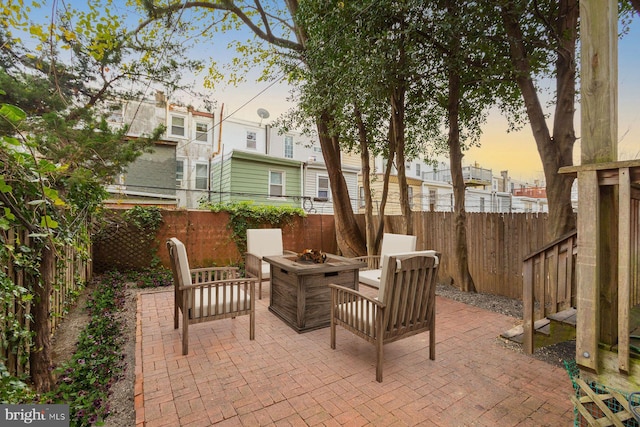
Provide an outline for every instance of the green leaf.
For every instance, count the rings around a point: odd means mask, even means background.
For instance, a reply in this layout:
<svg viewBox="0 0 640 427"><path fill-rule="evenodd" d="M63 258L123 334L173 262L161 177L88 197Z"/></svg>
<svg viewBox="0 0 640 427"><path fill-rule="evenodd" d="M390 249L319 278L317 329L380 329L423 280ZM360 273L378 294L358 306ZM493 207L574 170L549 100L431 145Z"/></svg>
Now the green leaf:
<svg viewBox="0 0 640 427"><path fill-rule="evenodd" d="M12 189L11 185L7 184L6 183L3 175L0 175L0 192L4 193L8 193L12 191Z"/></svg>
<svg viewBox="0 0 640 427"><path fill-rule="evenodd" d="M16 124L26 118L26 113L21 109L19 107L7 104L2 104L0 107L0 115L10 122Z"/></svg>
<svg viewBox="0 0 640 427"><path fill-rule="evenodd" d="M46 228L50 228L54 229L58 227L58 222L56 221L48 215L44 215L41 219L41 226Z"/></svg>

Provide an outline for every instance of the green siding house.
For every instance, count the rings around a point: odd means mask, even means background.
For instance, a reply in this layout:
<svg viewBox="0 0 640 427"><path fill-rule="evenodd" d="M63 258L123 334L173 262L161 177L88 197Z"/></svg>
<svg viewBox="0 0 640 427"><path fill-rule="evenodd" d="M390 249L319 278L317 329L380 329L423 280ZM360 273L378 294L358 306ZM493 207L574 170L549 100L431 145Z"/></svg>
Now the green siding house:
<svg viewBox="0 0 640 427"><path fill-rule="evenodd" d="M257 204L267 205L300 207L302 202L302 161L273 157L255 153L235 150L230 153L221 154L213 159L211 167L211 183L209 199L212 202L222 202L253 201Z"/></svg>

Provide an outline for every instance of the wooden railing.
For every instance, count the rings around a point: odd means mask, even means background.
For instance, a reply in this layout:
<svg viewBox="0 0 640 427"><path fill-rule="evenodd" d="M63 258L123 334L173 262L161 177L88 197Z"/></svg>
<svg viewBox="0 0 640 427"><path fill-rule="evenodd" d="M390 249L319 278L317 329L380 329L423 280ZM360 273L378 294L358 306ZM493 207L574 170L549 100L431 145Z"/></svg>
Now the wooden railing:
<svg viewBox="0 0 640 427"><path fill-rule="evenodd" d="M577 232L573 231L552 242L535 252L525 257L523 263L523 322L524 334L523 349L528 354L532 354L534 350L534 322L550 315L576 306L576 290L575 267L577 252Z"/></svg>

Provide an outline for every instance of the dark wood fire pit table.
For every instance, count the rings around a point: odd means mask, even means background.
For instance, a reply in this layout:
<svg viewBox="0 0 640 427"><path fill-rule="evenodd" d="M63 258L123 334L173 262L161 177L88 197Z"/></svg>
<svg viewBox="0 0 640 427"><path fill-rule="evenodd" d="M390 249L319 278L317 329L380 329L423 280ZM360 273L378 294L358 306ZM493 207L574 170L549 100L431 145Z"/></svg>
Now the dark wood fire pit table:
<svg viewBox="0 0 640 427"><path fill-rule="evenodd" d="M271 289L269 310L299 333L330 326L330 291L327 285L333 283L354 289L358 289L358 272L360 268L366 267L366 263L335 255L327 254L327 259L325 263L318 264L304 261L297 261L297 255L271 256L266 256L262 259L270 264Z"/></svg>

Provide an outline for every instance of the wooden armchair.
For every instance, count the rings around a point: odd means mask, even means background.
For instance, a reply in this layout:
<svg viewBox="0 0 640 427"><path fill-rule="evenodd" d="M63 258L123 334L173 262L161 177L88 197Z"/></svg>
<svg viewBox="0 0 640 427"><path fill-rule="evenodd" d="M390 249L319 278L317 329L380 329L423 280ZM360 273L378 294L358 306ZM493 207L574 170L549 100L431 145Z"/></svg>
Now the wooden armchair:
<svg viewBox="0 0 640 427"><path fill-rule="evenodd" d="M383 382L383 345L404 338L423 332L429 331L429 355L431 360L435 360L435 293L440 253L415 252L398 257L385 255L382 271L382 277L377 298L368 297L358 291L330 283L331 295L331 321L330 344L332 349L336 349L336 324L341 326L376 346L376 381Z"/></svg>
<svg viewBox="0 0 640 427"><path fill-rule="evenodd" d="M188 354L188 325L192 324L244 315L250 315L249 339L253 340L255 336L255 302L254 298L256 278L240 278L237 267L219 267L190 269L184 244L176 238L171 238L167 242L170 257L174 283L174 329L178 329L180 312L182 315L182 355Z"/></svg>
<svg viewBox="0 0 640 427"><path fill-rule="evenodd" d="M380 279L382 272L383 257L390 254L412 252L416 250L417 237L412 235L404 235L398 234L386 233L383 235L381 251L380 255L372 255L357 257L356 259L367 262L368 266L364 269L360 270L359 275L359 282L372 287L378 288L380 284Z"/></svg>
<svg viewBox="0 0 640 427"><path fill-rule="evenodd" d="M259 299L262 299L262 282L270 280L270 264L262 260L264 256L280 256L286 254L295 254L295 252L285 251L283 247L282 231L279 227L274 229L247 229L247 252L245 255L245 269L247 276L258 278L259 293Z"/></svg>

